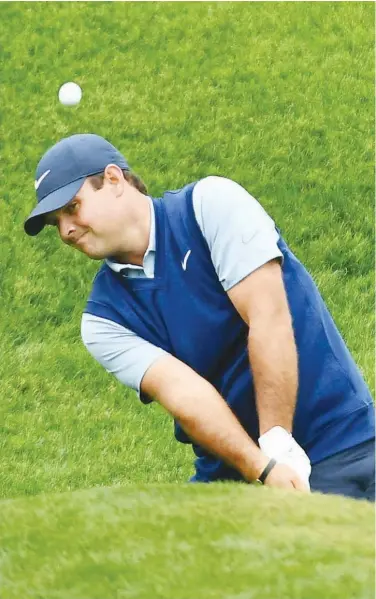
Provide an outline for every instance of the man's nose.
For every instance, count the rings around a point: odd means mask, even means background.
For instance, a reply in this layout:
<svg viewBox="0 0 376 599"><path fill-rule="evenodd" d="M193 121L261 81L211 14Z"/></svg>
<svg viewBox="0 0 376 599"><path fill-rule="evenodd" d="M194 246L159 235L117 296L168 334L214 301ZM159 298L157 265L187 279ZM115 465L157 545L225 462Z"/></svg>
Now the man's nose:
<svg viewBox="0 0 376 599"><path fill-rule="evenodd" d="M72 221L68 218L61 218L59 224L59 230L60 236L63 242L69 244L73 243L75 239L75 235L76 229Z"/></svg>

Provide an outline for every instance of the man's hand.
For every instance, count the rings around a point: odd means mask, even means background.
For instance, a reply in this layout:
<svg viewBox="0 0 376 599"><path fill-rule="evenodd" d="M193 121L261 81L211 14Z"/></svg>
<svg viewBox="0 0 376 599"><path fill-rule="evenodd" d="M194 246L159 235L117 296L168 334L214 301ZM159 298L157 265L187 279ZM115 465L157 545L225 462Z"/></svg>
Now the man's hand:
<svg viewBox="0 0 376 599"><path fill-rule="evenodd" d="M277 463L272 469L267 476L265 480L264 485L272 487L282 488L291 490L295 490L304 492L309 493L309 487L306 483L302 481L301 477L297 475L296 471L292 468L286 465L281 463Z"/></svg>
<svg viewBox="0 0 376 599"><path fill-rule="evenodd" d="M309 477L311 473L311 466L310 461L307 455L304 451L294 439L290 433L281 427L277 426L264 433L259 439L259 445L264 454L271 458L275 458L278 464L282 464L289 466L289 470L293 470L299 477L308 490L309 488Z"/></svg>

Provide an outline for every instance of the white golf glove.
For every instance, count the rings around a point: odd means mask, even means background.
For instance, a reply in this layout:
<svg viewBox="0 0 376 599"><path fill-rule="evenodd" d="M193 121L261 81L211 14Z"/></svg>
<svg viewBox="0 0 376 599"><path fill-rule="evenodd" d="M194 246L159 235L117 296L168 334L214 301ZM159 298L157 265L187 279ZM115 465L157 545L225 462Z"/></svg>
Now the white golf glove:
<svg viewBox="0 0 376 599"><path fill-rule="evenodd" d="M260 448L267 457L276 459L277 463L282 463L287 465L294 469L306 485L310 488L309 479L311 472L311 466L309 458L305 452L288 431L279 426L275 426L261 436L258 440Z"/></svg>

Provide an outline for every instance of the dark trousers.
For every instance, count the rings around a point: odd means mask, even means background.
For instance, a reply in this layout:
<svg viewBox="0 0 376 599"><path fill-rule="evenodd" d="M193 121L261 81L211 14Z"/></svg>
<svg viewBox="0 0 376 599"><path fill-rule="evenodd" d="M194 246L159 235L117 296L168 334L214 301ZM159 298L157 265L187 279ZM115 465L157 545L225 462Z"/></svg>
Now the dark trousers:
<svg viewBox="0 0 376 599"><path fill-rule="evenodd" d="M327 494L337 494L358 499L363 499L375 502L375 440L372 439L361 444L334 455L312 466L312 470L310 478L310 484L312 493L316 491Z"/></svg>

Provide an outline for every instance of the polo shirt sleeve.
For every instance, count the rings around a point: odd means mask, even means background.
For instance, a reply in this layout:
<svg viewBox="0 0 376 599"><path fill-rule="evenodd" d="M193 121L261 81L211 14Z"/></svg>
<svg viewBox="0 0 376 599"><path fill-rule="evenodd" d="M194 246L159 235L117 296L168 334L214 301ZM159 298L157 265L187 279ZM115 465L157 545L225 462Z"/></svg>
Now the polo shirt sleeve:
<svg viewBox="0 0 376 599"><path fill-rule="evenodd" d="M258 201L236 182L226 178L211 176L199 181L195 186L193 192L193 205L196 219L210 250L212 261L221 284L226 292L251 273L271 260L278 257L283 263L283 256L277 245L279 234L275 227L275 223Z"/></svg>
<svg viewBox="0 0 376 599"><path fill-rule="evenodd" d="M84 344L89 352L107 371L115 376L120 382L136 391L141 399L147 403L147 399L142 396L140 389L142 378L150 366L161 357L168 354L164 350L139 337L136 333L112 321L89 314L84 312L81 322L81 336Z"/></svg>

